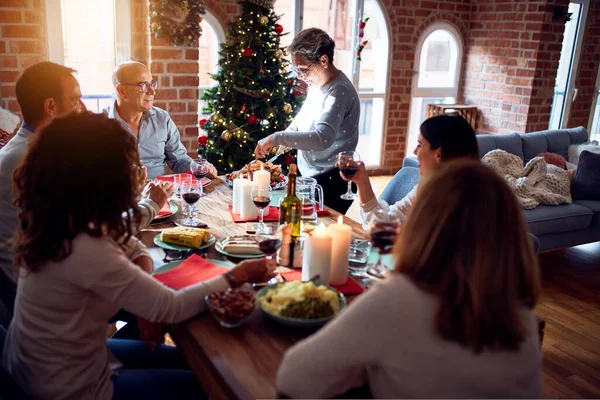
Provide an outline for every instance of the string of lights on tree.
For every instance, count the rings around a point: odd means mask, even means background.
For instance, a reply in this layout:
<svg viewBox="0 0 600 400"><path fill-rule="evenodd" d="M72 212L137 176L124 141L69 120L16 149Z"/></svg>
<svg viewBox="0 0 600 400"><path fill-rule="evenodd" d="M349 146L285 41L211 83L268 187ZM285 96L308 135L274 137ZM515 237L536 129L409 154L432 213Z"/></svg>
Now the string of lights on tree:
<svg viewBox="0 0 600 400"><path fill-rule="evenodd" d="M304 96L297 90L298 80L292 73L288 72L289 65L280 42L284 29L278 22L280 18L272 11L272 0L246 0L241 2L243 12L235 23L230 23L227 42L222 44L219 54L219 71L211 77L218 82L216 86L204 92L202 98L208 103L203 111L211 117L200 119L199 124L206 133L207 139L199 139L200 151L216 166L220 173L226 173L240 168L254 158L253 152L258 141L274 132L284 130L292 120L302 103Z"/></svg>

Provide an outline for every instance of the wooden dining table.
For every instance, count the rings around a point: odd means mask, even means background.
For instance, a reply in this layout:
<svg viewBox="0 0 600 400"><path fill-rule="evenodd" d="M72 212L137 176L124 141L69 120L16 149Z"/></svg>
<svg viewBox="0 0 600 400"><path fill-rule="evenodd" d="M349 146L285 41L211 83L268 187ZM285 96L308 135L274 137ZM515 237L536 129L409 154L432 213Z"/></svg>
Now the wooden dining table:
<svg viewBox="0 0 600 400"><path fill-rule="evenodd" d="M204 312L189 320L170 326L169 332L175 343L211 399L253 399L277 397L276 380L277 371L286 350L300 340L316 332L281 325L267 318L261 310L257 308L249 320L238 328L224 328L213 319L209 312ZM232 191L221 177L215 179L204 189L206 194L197 204L199 219L208 225L210 231L217 239L231 235L245 234L246 223L234 223L227 206L232 203ZM174 226L173 219L181 216L181 206L179 212L167 221L159 224L152 224L137 235L156 255L155 262L160 263L162 251L155 246L152 240L161 230ZM344 217L344 223L352 227L354 237L366 239L366 233L358 222ZM326 225L336 222L340 214L330 209L330 215L318 219ZM206 255L206 259L225 259L212 245ZM348 296L350 302L354 296Z"/></svg>

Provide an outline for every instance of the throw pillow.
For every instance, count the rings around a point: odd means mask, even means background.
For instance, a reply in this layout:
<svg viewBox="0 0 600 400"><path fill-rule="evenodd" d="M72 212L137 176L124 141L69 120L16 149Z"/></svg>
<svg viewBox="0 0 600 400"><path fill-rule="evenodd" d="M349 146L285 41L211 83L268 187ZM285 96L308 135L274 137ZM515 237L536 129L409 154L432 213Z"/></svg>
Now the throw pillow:
<svg viewBox="0 0 600 400"><path fill-rule="evenodd" d="M548 152L538 153L538 157L543 157L547 164L551 164L563 169L566 169L566 159L562 156L558 154Z"/></svg>
<svg viewBox="0 0 600 400"><path fill-rule="evenodd" d="M582 151L586 150L593 153L600 154L600 146L590 142L574 145L570 145L568 151L568 161L573 164L579 164L579 157Z"/></svg>
<svg viewBox="0 0 600 400"><path fill-rule="evenodd" d="M580 155L576 174L571 189L573 200L600 200L600 154L597 154L584 150Z"/></svg>

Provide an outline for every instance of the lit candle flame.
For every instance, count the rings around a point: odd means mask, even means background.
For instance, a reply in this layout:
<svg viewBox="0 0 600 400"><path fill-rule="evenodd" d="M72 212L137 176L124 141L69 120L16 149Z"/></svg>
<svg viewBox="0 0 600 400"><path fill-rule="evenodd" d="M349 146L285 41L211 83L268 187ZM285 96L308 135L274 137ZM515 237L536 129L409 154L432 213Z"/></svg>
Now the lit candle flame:
<svg viewBox="0 0 600 400"><path fill-rule="evenodd" d="M323 222L322 221L316 230L316 232L321 233L325 233L326 229L326 228Z"/></svg>
<svg viewBox="0 0 600 400"><path fill-rule="evenodd" d="M343 216L341 215L340 214L337 220L338 224L343 224Z"/></svg>

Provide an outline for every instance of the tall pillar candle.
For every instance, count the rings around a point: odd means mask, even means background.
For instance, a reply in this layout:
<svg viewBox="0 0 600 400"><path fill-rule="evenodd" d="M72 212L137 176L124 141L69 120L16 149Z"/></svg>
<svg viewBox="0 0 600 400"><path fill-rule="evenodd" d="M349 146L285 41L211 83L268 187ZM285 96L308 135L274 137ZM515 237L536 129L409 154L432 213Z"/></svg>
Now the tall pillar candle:
<svg viewBox="0 0 600 400"><path fill-rule="evenodd" d="M258 212L257 208L254 203L252 197L252 189L255 184L249 181L243 182L242 191L242 198L240 210L240 217L244 220L254 220L258 217Z"/></svg>
<svg viewBox="0 0 600 400"><path fill-rule="evenodd" d="M233 180L233 189L232 210L233 214L240 214L241 210L242 196L242 192L243 184L249 180L243 178L243 175L240 175L239 177Z"/></svg>
<svg viewBox="0 0 600 400"><path fill-rule="evenodd" d="M270 189L271 175L269 171L261 167L261 169L254 172L253 177L253 181L257 186L258 188L263 189L267 191ZM269 214L270 207L266 207L264 211L264 216L268 216Z"/></svg>
<svg viewBox="0 0 600 400"><path fill-rule="evenodd" d="M332 238L331 263L330 283L337 285L341 285L345 284L348 276L349 257L349 253L352 231L351 227L343 223L343 216L339 215L337 224L332 224L327 227L329 233Z"/></svg>
<svg viewBox="0 0 600 400"><path fill-rule="evenodd" d="M311 235L305 240L304 245L302 265L302 281L308 281L316 275L321 276L317 283L328 285L330 279L331 257L332 238L322 222L319 227L313 231Z"/></svg>

